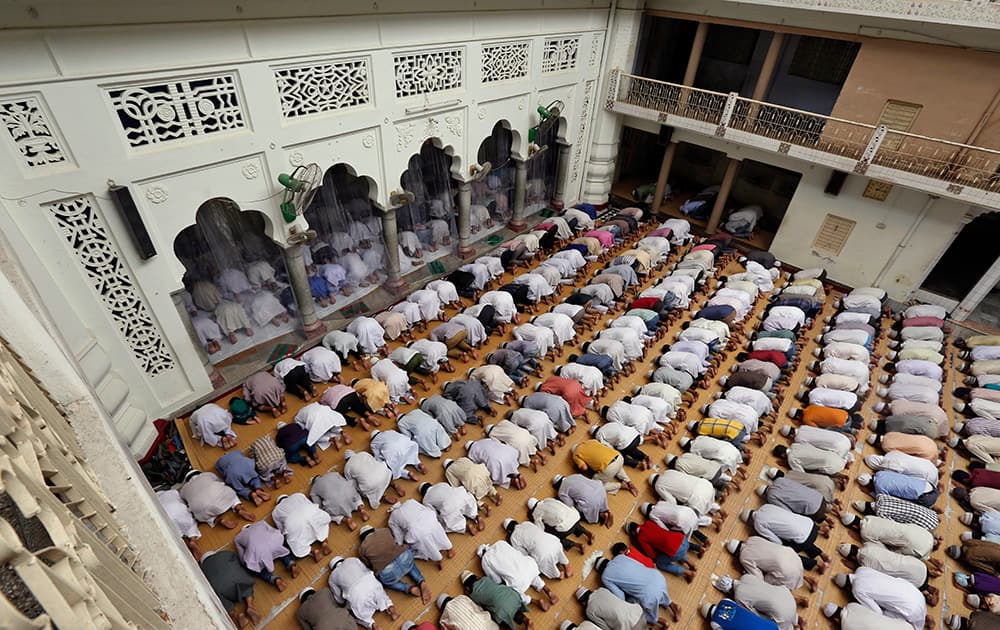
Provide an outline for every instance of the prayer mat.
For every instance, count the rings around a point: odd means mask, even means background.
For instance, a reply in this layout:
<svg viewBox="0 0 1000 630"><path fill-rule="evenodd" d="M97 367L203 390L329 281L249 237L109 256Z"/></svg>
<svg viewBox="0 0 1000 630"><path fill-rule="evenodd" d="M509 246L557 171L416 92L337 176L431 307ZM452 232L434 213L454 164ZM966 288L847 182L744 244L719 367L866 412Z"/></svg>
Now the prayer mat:
<svg viewBox="0 0 1000 630"><path fill-rule="evenodd" d="M428 265L429 271L434 275L444 274L446 270L442 262L437 261L433 261Z"/></svg>
<svg viewBox="0 0 1000 630"><path fill-rule="evenodd" d="M268 357L266 363L271 364L283 359L294 355L297 347L295 344L277 344Z"/></svg>
<svg viewBox="0 0 1000 630"><path fill-rule="evenodd" d="M344 308L339 311L339 316L345 318L354 317L361 314L366 313L370 310L368 306L363 301L359 301Z"/></svg>
<svg viewBox="0 0 1000 630"><path fill-rule="evenodd" d="M500 244L503 240L502 236L496 235L492 235L486 239L486 243L491 246L496 246Z"/></svg>

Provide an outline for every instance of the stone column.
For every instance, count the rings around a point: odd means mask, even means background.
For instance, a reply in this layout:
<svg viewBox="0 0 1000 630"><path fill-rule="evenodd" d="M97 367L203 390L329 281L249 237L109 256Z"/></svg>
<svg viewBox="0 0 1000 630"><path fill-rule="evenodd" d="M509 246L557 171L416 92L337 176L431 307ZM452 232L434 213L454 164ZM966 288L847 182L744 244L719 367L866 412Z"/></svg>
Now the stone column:
<svg viewBox="0 0 1000 630"><path fill-rule="evenodd" d="M706 233L711 234L717 230L725 207L740 164L740 160L735 158L730 157L724 177L717 197L707 224Z"/></svg>
<svg viewBox="0 0 1000 630"><path fill-rule="evenodd" d="M750 99L759 101L765 97L772 77L776 68L784 40L784 33L778 32L773 33L771 41L763 62L762 67Z"/></svg>
<svg viewBox="0 0 1000 630"><path fill-rule="evenodd" d="M708 31L709 25L707 22L699 22L696 31L682 84L686 86L692 86L696 77Z"/></svg>
<svg viewBox="0 0 1000 630"><path fill-rule="evenodd" d="M651 209L653 216L657 214L662 204L662 200L668 180L669 174L677 147L677 141L670 141L665 149L658 178L657 180Z"/></svg>
<svg viewBox="0 0 1000 630"><path fill-rule="evenodd" d="M512 212L511 218L508 224L508 228L515 232L523 232L526 228L525 211L527 180L527 160L523 160L511 157L515 167L515 175L514 194Z"/></svg>
<svg viewBox="0 0 1000 630"><path fill-rule="evenodd" d="M202 365L214 388L221 388L225 383L225 379L215 366L211 364L206 349L199 343L197 334L190 319L190 315L187 311L187 307L181 297L183 292L179 291L172 295L173 301L177 309L183 324L191 339Z"/></svg>
<svg viewBox="0 0 1000 630"><path fill-rule="evenodd" d="M302 252L302 245L290 245L284 249L285 264L292 290L298 306L299 316L306 336L311 337L325 332L326 328L324 323L318 319L308 280L308 274Z"/></svg>
<svg viewBox="0 0 1000 630"><path fill-rule="evenodd" d="M558 142L557 174L554 194L550 202L550 207L556 210L562 210L565 205L565 190L569 172L570 152L571 145L562 142Z"/></svg>
<svg viewBox="0 0 1000 630"><path fill-rule="evenodd" d="M458 233L458 256L463 259L471 257L475 251L471 244L471 185L469 181L460 181L458 185L458 193L457 197L458 203L457 225Z"/></svg>
<svg viewBox="0 0 1000 630"><path fill-rule="evenodd" d="M386 271L388 278L383 287L393 295L399 295L407 285L401 278L397 224L397 207L391 206L382 210L381 218L383 239L385 247L387 264Z"/></svg>

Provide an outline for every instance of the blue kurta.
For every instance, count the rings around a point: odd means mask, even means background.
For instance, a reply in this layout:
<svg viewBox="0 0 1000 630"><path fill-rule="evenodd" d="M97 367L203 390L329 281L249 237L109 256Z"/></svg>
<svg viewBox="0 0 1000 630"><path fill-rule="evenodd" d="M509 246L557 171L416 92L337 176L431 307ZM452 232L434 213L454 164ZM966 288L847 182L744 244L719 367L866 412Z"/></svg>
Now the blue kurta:
<svg viewBox="0 0 1000 630"><path fill-rule="evenodd" d="M637 603L642 606L648 623L655 624L659 618L659 606L668 606L671 602L665 578L659 570L652 569L625 555L618 555L609 561L601 574L602 585L617 596L627 601Z"/></svg>

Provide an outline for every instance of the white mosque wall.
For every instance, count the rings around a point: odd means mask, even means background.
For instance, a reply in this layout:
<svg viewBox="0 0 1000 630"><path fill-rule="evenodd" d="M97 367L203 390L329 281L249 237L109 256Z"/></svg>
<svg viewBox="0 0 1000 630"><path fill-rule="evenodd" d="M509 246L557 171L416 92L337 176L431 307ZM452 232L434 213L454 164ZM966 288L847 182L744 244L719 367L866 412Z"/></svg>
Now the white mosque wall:
<svg viewBox="0 0 1000 630"><path fill-rule="evenodd" d="M173 253L174 236L193 222L198 206L211 197L227 197L266 216L271 237L282 244L289 234L280 213L277 174L314 161L323 169L342 161L377 184L377 203L385 206L412 154L429 137L454 155L453 174L467 177L480 143L501 118L515 131L514 155L526 156L528 129L539 122L536 107L562 99L566 142L571 144L566 200L579 199L592 109L596 106L607 9L568 1L548 10L539 1L520 11L411 13L389 15L24 30L0 32L4 63L0 68L0 203L0 227L90 384L103 396L133 452L142 452L152 437L147 423L211 391L201 351L190 336L170 295L180 289L183 266ZM109 182L129 188L158 254L142 261L107 190Z"/></svg>

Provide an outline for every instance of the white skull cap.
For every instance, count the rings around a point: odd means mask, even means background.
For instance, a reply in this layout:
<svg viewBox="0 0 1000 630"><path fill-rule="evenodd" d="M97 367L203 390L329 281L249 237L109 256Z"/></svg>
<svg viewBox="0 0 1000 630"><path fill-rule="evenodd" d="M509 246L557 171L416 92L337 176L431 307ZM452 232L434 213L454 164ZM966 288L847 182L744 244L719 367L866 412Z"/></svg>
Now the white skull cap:
<svg viewBox="0 0 1000 630"><path fill-rule="evenodd" d="M301 591L298 597L299 601L302 602L304 597L309 593L315 593L315 589L311 587L307 587Z"/></svg>
<svg viewBox="0 0 1000 630"><path fill-rule="evenodd" d="M843 525L848 526L855 522L857 516L853 514L849 513L844 513L841 517L841 521Z"/></svg>
<svg viewBox="0 0 1000 630"><path fill-rule="evenodd" d="M758 496L763 497L767 491L768 490L768 486L764 485L763 485L756 487L755 492Z"/></svg>
<svg viewBox="0 0 1000 630"><path fill-rule="evenodd" d="M560 474L558 474L553 477L553 484L561 482L564 478L564 476Z"/></svg>
<svg viewBox="0 0 1000 630"><path fill-rule="evenodd" d="M701 606L700 610L702 615L705 619L709 619L712 616L715 605L711 603L706 603Z"/></svg>
<svg viewBox="0 0 1000 630"><path fill-rule="evenodd" d="M533 497L532 497L527 500L527 506L529 510L532 510L538 503L538 499Z"/></svg>
<svg viewBox="0 0 1000 630"><path fill-rule="evenodd" d="M359 536L365 534L365 533L370 531L374 531L375 528L371 525L363 525L359 530Z"/></svg>
<svg viewBox="0 0 1000 630"><path fill-rule="evenodd" d="M484 544L483 544L478 547L477 548L476 552L477 556L482 557L488 549L490 545Z"/></svg>
<svg viewBox="0 0 1000 630"><path fill-rule="evenodd" d="M328 566L332 570L335 566L335 565L344 560L345 559L341 556L334 556L331 560Z"/></svg>
<svg viewBox="0 0 1000 630"><path fill-rule="evenodd" d="M685 437L680 438L678 442L681 447L685 447L690 443L691 439L691 438L685 436Z"/></svg>
<svg viewBox="0 0 1000 630"><path fill-rule="evenodd" d="M779 432L780 432L782 436L788 437L790 434L793 428L791 425L785 425L780 428Z"/></svg>
<svg viewBox="0 0 1000 630"><path fill-rule="evenodd" d="M740 545L740 541L736 540L729 540L725 542L726 549L732 554L736 554Z"/></svg>
<svg viewBox="0 0 1000 630"><path fill-rule="evenodd" d="M847 575L842 573L838 573L833 577L833 581L838 587L842 588L846 587L848 579Z"/></svg>
<svg viewBox="0 0 1000 630"><path fill-rule="evenodd" d="M448 594L442 594L436 599L436 604L439 609L443 608L449 596Z"/></svg>
<svg viewBox="0 0 1000 630"><path fill-rule="evenodd" d="M832 603L827 603L822 608L824 616L828 618L832 618L839 608L836 604Z"/></svg>
<svg viewBox="0 0 1000 630"><path fill-rule="evenodd" d="M851 545L847 543L837 545L837 549L838 553L843 557L847 558L851 550Z"/></svg>
<svg viewBox="0 0 1000 630"><path fill-rule="evenodd" d="M510 523L515 523L514 519L510 518L506 518L502 523L503 528L506 529Z"/></svg>
<svg viewBox="0 0 1000 630"><path fill-rule="evenodd" d="M740 518L744 523L748 522L752 514L752 510L747 509L740 512Z"/></svg>
<svg viewBox="0 0 1000 630"><path fill-rule="evenodd" d="M872 475L866 472L858 475L857 480L862 486L866 486L870 484L872 480Z"/></svg>
<svg viewBox="0 0 1000 630"><path fill-rule="evenodd" d="M574 596L579 601L585 594L590 591L585 586L581 586L576 589Z"/></svg>

